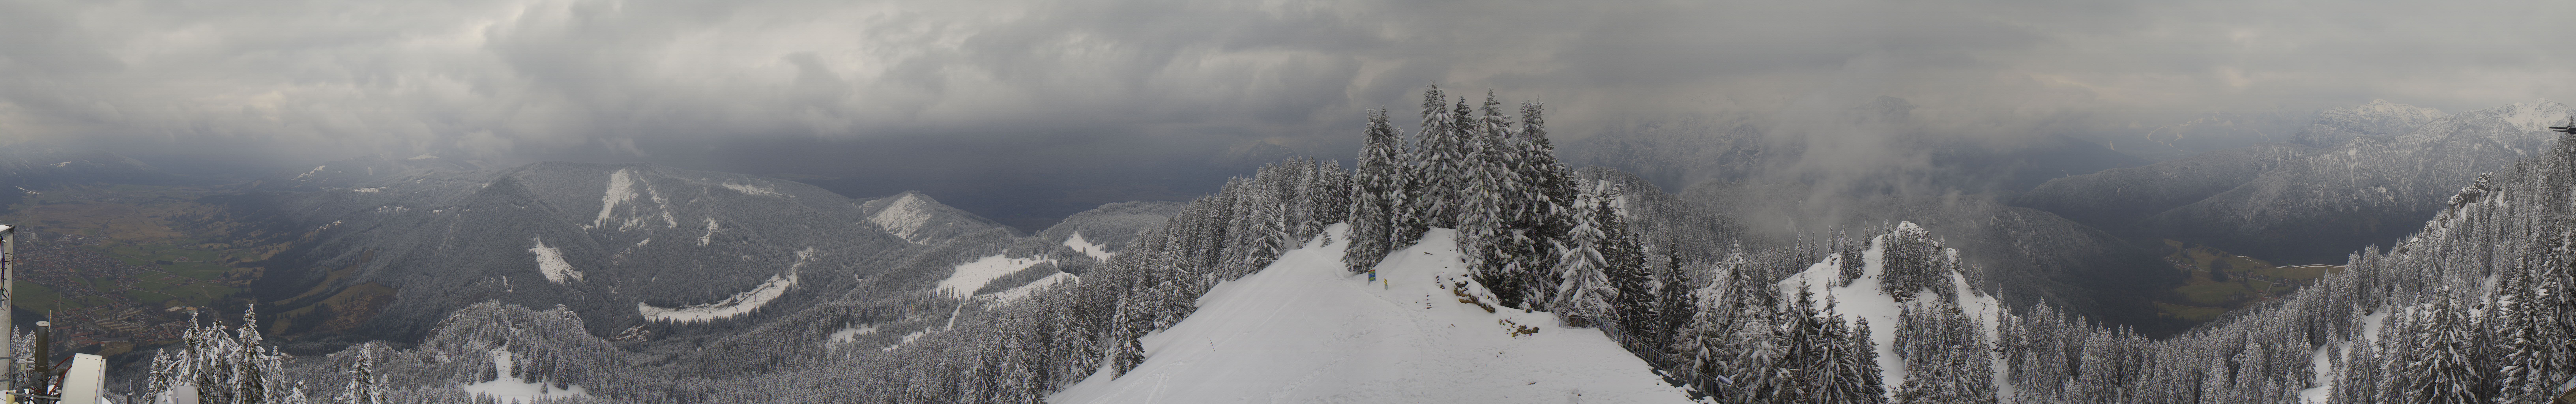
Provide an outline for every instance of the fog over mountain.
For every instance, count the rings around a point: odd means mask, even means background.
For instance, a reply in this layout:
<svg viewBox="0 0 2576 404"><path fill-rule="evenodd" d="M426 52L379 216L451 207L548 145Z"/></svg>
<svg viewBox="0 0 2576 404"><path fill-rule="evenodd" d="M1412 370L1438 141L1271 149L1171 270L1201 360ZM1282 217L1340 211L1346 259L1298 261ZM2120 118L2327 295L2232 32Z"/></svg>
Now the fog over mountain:
<svg viewBox="0 0 2576 404"><path fill-rule="evenodd" d="M994 184L940 193L973 211L999 219L1033 208L1051 213L1009 222L1028 231L1095 203L1135 199L1175 200L1207 191L1210 177L1149 174L1246 167L1206 167L1212 155L1264 142L1311 155L1350 159L1361 109L1407 106L1406 94L1427 84L1502 90L1557 106L1558 134L1577 137L1621 127L1760 119L1778 136L1828 139L1815 154L1864 163L1907 161L1880 140L1899 133L1929 132L2012 141L2064 135L2159 160L2239 145L2231 136L2287 140L2316 110L2386 99L2453 112L2570 93L2569 56L2548 50L2573 31L2544 17L2570 6L2553 2L2367 3L2322 9L2284 2L1955 3L1936 5L1865 1L1528 4L1500 7L1455 3L1297 2L1262 4L1108 1L982 3L762 1L691 5L589 1L470 1L385 4L0 2L0 142L41 141L110 151L200 169L254 170L243 179L371 153L400 158L427 154L506 166L538 161L659 162L699 170L832 177L818 185L858 197L962 183ZM1846 128L1840 111L1885 94L1919 105L1908 128ZM853 176L847 170L908 168L915 176Z"/></svg>

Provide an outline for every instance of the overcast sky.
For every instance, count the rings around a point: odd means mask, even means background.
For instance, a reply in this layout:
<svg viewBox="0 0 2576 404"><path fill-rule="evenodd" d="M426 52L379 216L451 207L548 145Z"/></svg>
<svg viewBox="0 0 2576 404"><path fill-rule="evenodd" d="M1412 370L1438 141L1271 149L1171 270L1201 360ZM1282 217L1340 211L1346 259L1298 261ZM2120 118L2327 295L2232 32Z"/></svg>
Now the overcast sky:
<svg viewBox="0 0 2576 404"><path fill-rule="evenodd" d="M1425 84L1547 102L1560 136L1580 136L1607 122L1706 113L1783 115L1895 96L1915 104L1914 119L1955 132L2119 131L2230 111L2306 111L2382 99L2457 112L2576 92L2576 3L2561 1L1692 1L1655 2L1309 1L780 1L654 2L582 1L218 2L0 0L0 143L38 141L146 155L181 153L302 164L373 153L465 156L509 162L555 159L668 162L712 169L807 171L924 165L927 177L976 167L985 176L1026 176L1112 161L1120 172L1205 160L1227 148L1266 142L1327 156L1349 156L1364 108L1407 108ZM870 158L881 164L743 162L792 149L799 159Z"/></svg>

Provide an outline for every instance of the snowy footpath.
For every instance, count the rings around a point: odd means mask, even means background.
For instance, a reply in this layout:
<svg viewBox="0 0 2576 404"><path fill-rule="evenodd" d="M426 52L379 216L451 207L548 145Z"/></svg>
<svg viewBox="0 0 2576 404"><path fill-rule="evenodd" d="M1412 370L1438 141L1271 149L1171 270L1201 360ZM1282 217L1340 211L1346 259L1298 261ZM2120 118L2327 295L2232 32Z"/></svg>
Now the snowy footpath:
<svg viewBox="0 0 2576 404"><path fill-rule="evenodd" d="M1549 313L1499 308L1498 313L1464 302L1448 288L1464 277L1451 230L1434 229L1414 246L1394 252L1377 268L1382 283L1347 273L1340 262L1344 244L1323 245L1319 239L1286 254L1262 271L1217 286L1199 301L1200 309L1174 327L1142 338L1149 358L1131 373L1112 379L1105 371L1048 398L1053 403L1676 403L1690 402L1678 389L1663 383L1646 364L1595 329L1565 328ZM1327 231L1338 241L1347 227L1336 225Z"/></svg>

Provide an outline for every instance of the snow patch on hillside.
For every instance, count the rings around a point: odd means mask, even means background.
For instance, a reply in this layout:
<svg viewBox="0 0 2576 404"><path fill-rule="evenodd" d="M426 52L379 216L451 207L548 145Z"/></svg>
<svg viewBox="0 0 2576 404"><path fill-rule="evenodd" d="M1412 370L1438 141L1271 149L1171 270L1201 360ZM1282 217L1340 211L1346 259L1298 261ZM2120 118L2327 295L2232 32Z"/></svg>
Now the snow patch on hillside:
<svg viewBox="0 0 2576 404"><path fill-rule="evenodd" d="M1200 310L1171 328L1142 338L1148 360L1124 376L1101 372L1046 399L1063 404L1111 403L1325 402L1456 403L1617 403L1690 402L1681 391L1663 382L1646 364L1595 329L1565 328L1549 312L1489 311L1463 302L1444 286L1464 278L1452 230L1434 229L1414 246L1393 253L1376 269L1384 284L1349 274L1340 261L1344 244L1320 245L1320 240L1285 254L1264 270L1215 287L1198 301ZM1508 330L1513 325L1537 327L1538 333L1516 336ZM1345 233L1347 225L1334 225L1328 232Z"/></svg>
<svg viewBox="0 0 2576 404"><path fill-rule="evenodd" d="M914 341L928 334L930 331L925 329L909 333L900 338L896 344L889 345L881 348L881 351L890 352L904 345Z"/></svg>
<svg viewBox="0 0 2576 404"><path fill-rule="evenodd" d="M992 281L1028 268L1039 263L1052 262L1052 260L1019 258L1007 258L1006 254L997 254L992 256L983 257L967 263L957 265L950 277L939 282L938 290L961 296L969 296Z"/></svg>
<svg viewBox="0 0 2576 404"><path fill-rule="evenodd" d="M1854 323L1863 318L1868 318L1872 343L1876 349L1884 388L1892 395L1902 383L1908 373L1903 360L1895 354L1895 338L1902 305L1881 291L1886 235L1873 239L1863 254L1863 275L1848 286L1840 286L1840 257L1832 257L1778 283L1784 296L1794 296L1801 287L1813 292L1820 306L1829 296L1836 304L1830 311L1844 315L1847 323ZM1963 276L1953 272L1951 286L1959 298L1959 307L1974 318L1983 329L1983 337L1990 347L1995 346L2003 305L1994 298L1980 294L1971 287ZM1999 397L2011 397L2015 390L2010 379L2002 376L2008 374L2008 364L1999 358L1991 360ZM1918 298L1939 299L1930 292L1917 294Z"/></svg>
<svg viewBox="0 0 2576 404"><path fill-rule="evenodd" d="M1084 239L1080 233L1076 232L1063 242L1064 245L1086 255L1105 262L1113 254L1107 251L1106 244L1098 244L1092 243Z"/></svg>
<svg viewBox="0 0 2576 404"><path fill-rule="evenodd" d="M757 310L769 302L783 295L798 281L800 268L816 253L811 246L797 253L798 257L786 273L774 276L749 291L738 293L720 301L709 303L688 305L677 308L665 308L652 306L643 302L637 302L638 311L650 321L671 321L688 323L712 321L746 314Z"/></svg>
<svg viewBox="0 0 2576 404"><path fill-rule="evenodd" d="M986 295L995 299L997 304L1008 304L1028 296L1049 286L1070 280L1079 280L1078 276L1068 273L1058 272L1025 285Z"/></svg>
<svg viewBox="0 0 2576 404"><path fill-rule="evenodd" d="M555 389L552 384L529 381L510 375L514 360L511 354L507 351L495 349L490 352L497 373L501 375L496 380L458 386L471 396L491 396L501 403L535 403L542 399L565 399L589 396L583 387L574 384L563 389Z"/></svg>
<svg viewBox="0 0 2576 404"><path fill-rule="evenodd" d="M769 187L753 185L737 184L729 182L720 183L722 187L747 194L767 196L784 196L783 194L776 192L773 188Z"/></svg>
<svg viewBox="0 0 2576 404"><path fill-rule="evenodd" d="M617 229L623 231L648 226L651 216L639 214L633 217L619 218L616 209L621 205L628 205L632 211L640 211L642 207L635 204L640 195L659 205L666 201L651 184L635 177L632 169L621 169L611 173L603 197L603 205L593 224L583 227L586 229L605 228L614 220L618 223ZM676 227L676 219L665 209L657 215L669 227ZM637 192L639 188L635 184L641 184L641 193Z"/></svg>
<svg viewBox="0 0 2576 404"><path fill-rule="evenodd" d="M836 343L846 343L855 342L857 336L873 335L881 328L873 324L867 325L857 326L846 328L836 331L828 336L828 341Z"/></svg>
<svg viewBox="0 0 2576 404"><path fill-rule="evenodd" d="M916 194L906 194L888 204L886 208L871 216L868 220L901 238L914 243L925 243L926 240L919 239L917 233L926 226L931 216L926 207L927 202Z"/></svg>
<svg viewBox="0 0 2576 404"><path fill-rule="evenodd" d="M638 196L631 186L633 181L630 174L631 170L621 169L612 173L608 180L603 198L603 205L594 222L589 228L604 227L613 218L616 207L621 204L633 201Z"/></svg>
<svg viewBox="0 0 2576 404"><path fill-rule="evenodd" d="M583 275L564 259L560 250L546 245L542 242L541 237L532 238L534 246L528 250L535 255L535 261L541 274L552 283L561 284L568 280L577 281L582 280Z"/></svg>
<svg viewBox="0 0 2576 404"><path fill-rule="evenodd" d="M707 229L698 242L698 246L706 246L711 243L713 235L720 231L720 225L712 216L706 219L705 227Z"/></svg>

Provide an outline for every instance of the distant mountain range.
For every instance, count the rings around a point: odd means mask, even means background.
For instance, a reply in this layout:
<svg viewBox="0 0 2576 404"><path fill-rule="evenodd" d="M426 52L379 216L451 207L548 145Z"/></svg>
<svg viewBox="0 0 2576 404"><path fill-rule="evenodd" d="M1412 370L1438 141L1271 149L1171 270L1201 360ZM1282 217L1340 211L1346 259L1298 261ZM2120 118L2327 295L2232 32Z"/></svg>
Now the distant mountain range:
<svg viewBox="0 0 2576 404"><path fill-rule="evenodd" d="M205 220L260 224L235 234L293 246L260 265L271 269L253 288L274 332L295 336L408 339L420 336L453 311L487 299L528 307L566 307L597 336L670 324L674 330L709 325L754 323L828 301L886 297L930 291L961 264L993 254L1048 261L1048 269L1073 270L1120 246L1142 227L1166 219L1177 203L1122 203L1079 214L1033 237L913 192L872 199L851 199L802 183L747 175L684 170L646 164L621 165L549 162L499 169L425 156L399 160L374 157L328 163L302 174L247 184L245 193L208 197L224 211Z"/></svg>
<svg viewBox="0 0 2576 404"><path fill-rule="evenodd" d="M2419 228L2423 219L2440 210L2461 183L2546 148L2555 138L2545 127L2567 120L2569 109L2563 104L2546 100L2454 114L2382 101L2348 109L2328 110L2294 138L2300 144L2270 144L2213 152L2136 168L2115 169L2053 180L2011 201L2015 205L2045 210L2146 243L2159 239L2181 240L2281 262L2340 264L2348 254L2368 245L2385 245Z"/></svg>

